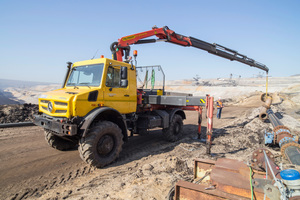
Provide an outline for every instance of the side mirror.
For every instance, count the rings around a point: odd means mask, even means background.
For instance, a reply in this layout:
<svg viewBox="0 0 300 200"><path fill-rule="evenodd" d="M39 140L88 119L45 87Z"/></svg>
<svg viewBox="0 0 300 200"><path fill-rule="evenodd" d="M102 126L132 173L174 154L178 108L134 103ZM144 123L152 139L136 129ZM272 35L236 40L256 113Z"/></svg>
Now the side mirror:
<svg viewBox="0 0 300 200"><path fill-rule="evenodd" d="M127 87L128 85L128 80L126 79L122 79L120 82L120 87Z"/></svg>
<svg viewBox="0 0 300 200"><path fill-rule="evenodd" d="M127 67L121 66L121 79L127 79Z"/></svg>

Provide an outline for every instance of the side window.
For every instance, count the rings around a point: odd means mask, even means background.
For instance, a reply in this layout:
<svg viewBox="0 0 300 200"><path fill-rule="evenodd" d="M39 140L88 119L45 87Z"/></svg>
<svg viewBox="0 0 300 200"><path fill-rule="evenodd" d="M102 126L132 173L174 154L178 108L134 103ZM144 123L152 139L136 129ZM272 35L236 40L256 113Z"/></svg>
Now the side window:
<svg viewBox="0 0 300 200"><path fill-rule="evenodd" d="M107 71L106 82L106 86L109 87L120 87L120 69L116 68L114 68L110 66Z"/></svg>

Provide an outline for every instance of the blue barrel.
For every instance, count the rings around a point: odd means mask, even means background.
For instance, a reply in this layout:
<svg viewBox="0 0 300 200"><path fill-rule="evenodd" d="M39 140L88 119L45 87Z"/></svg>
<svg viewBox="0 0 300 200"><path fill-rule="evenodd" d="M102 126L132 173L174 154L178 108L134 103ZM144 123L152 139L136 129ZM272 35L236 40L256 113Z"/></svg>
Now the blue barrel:
<svg viewBox="0 0 300 200"><path fill-rule="evenodd" d="M289 181L296 180L300 179L300 174L297 170L291 169L287 169L280 172L280 174L282 179L287 180Z"/></svg>

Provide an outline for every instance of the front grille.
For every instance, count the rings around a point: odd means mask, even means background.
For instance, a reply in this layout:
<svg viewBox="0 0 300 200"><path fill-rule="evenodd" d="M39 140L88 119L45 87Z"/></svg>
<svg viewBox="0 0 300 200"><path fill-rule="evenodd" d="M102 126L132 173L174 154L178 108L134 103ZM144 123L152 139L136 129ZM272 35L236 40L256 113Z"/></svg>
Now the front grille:
<svg viewBox="0 0 300 200"><path fill-rule="evenodd" d="M63 106L67 106L68 104L67 103L59 102L55 101L55 103L54 101L55 105Z"/></svg>
<svg viewBox="0 0 300 200"><path fill-rule="evenodd" d="M66 113L68 111L66 110L56 110L55 113Z"/></svg>
<svg viewBox="0 0 300 200"><path fill-rule="evenodd" d="M44 112L49 113L47 112L53 113L49 115L52 115L54 114L59 115L63 115L67 113L68 111L68 102L53 101L49 100L40 100L41 111ZM48 104L51 103L53 104L53 112L48 110Z"/></svg>

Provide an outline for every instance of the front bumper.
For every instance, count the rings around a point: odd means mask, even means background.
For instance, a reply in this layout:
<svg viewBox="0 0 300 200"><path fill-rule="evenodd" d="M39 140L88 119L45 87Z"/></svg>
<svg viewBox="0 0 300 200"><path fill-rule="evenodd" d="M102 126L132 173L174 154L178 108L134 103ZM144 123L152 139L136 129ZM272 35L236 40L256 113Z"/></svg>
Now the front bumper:
<svg viewBox="0 0 300 200"><path fill-rule="evenodd" d="M40 115L34 115L34 119L33 123L38 126L40 126L46 129L53 131L56 135L63 136L72 136L77 135L77 125L75 124L70 124L57 121L53 120L54 119L49 119Z"/></svg>

